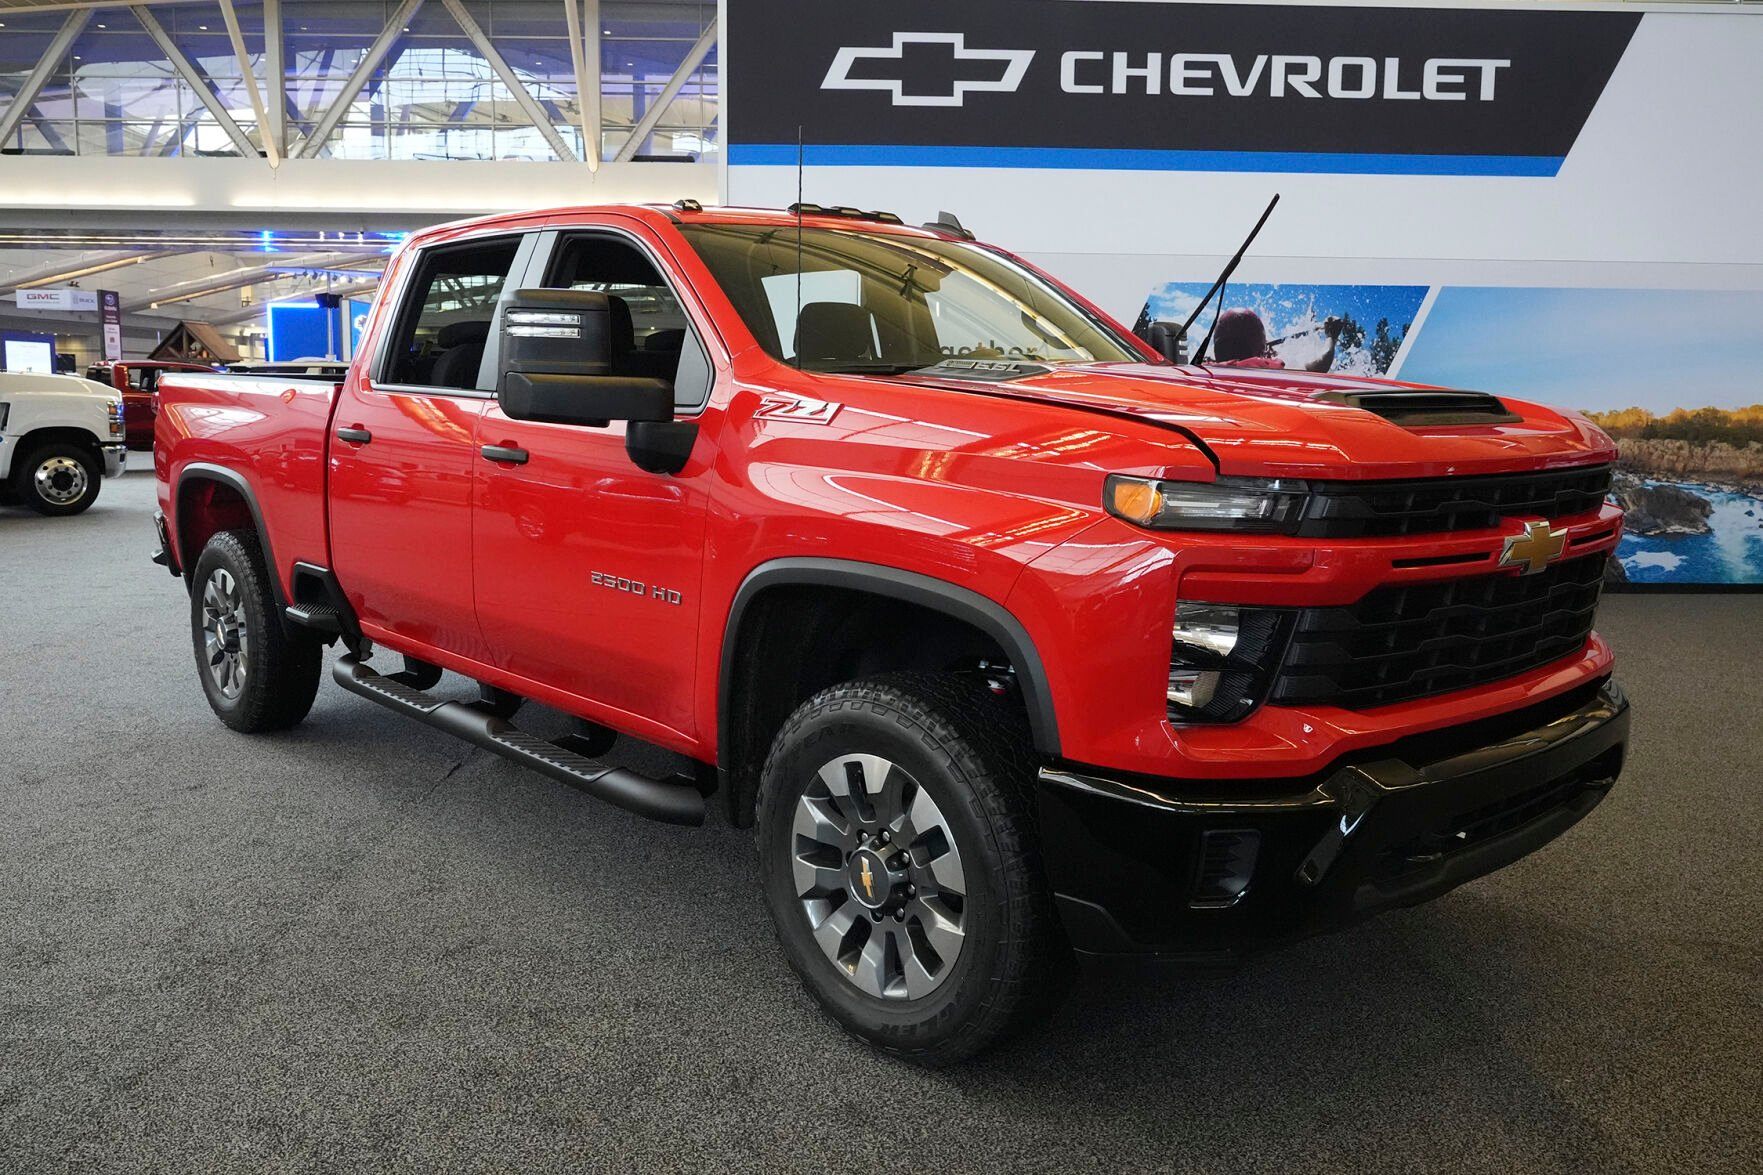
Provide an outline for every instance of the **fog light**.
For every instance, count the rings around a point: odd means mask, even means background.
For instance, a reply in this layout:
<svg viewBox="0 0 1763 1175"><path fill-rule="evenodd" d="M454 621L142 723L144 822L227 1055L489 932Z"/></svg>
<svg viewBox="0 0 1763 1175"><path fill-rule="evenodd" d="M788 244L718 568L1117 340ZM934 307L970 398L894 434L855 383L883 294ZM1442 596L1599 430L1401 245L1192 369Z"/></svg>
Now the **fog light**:
<svg viewBox="0 0 1763 1175"><path fill-rule="evenodd" d="M1240 612L1237 606L1187 602L1179 602L1172 635L1180 653L1182 647L1221 658L1228 658L1238 644Z"/></svg>
<svg viewBox="0 0 1763 1175"><path fill-rule="evenodd" d="M1171 667L1168 680L1167 701L1175 705L1196 710L1205 708L1212 702L1222 675L1215 671L1203 671Z"/></svg>
<svg viewBox="0 0 1763 1175"><path fill-rule="evenodd" d="M1179 600L1171 633L1171 650L1166 697L1171 722L1228 722L1242 718L1257 704L1264 691L1269 674L1278 661L1288 629L1289 614L1281 610Z"/></svg>

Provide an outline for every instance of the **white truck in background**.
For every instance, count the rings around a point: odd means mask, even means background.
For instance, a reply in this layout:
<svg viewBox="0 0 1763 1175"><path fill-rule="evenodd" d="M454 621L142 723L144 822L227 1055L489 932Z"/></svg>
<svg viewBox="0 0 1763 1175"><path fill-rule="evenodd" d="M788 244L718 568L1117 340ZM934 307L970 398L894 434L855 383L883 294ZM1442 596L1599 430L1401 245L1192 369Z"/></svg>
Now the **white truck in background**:
<svg viewBox="0 0 1763 1175"><path fill-rule="evenodd" d="M86 510L97 497L102 479L122 473L126 464L124 407L120 391L100 383L75 376L0 372L0 496L46 515L70 515Z"/></svg>

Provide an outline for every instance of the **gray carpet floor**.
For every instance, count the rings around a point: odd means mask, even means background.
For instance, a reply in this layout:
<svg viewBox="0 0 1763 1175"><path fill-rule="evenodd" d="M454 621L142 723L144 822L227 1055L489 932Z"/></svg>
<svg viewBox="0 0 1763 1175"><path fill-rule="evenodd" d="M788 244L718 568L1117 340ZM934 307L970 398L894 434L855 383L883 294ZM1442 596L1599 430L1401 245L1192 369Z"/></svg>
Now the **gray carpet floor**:
<svg viewBox="0 0 1763 1175"><path fill-rule="evenodd" d="M109 483L86 516L57 520L0 510L0 1171L742 1169L754 1170L1733 1171L1763 1159L1763 597L1612 597L1602 613L1637 712L1630 769L1607 803L1551 848L1435 902L1217 974L1091 972L1045 1031L964 1068L929 1074L874 1056L819 1015L782 963L757 892L749 836L720 824L689 831L645 824L325 685L309 721L290 734L246 739L213 719L194 680L181 586L149 562L153 481L139 471Z"/></svg>

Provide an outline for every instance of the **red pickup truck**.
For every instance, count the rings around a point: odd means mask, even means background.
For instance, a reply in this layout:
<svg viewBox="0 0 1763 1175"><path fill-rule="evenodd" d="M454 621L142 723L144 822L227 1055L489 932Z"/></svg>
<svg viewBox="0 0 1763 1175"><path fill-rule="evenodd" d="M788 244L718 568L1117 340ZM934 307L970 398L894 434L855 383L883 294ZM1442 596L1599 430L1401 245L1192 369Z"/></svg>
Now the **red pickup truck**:
<svg viewBox="0 0 1763 1175"><path fill-rule="evenodd" d="M851 209L707 209L685 202L499 215L417 233L390 263L355 363L341 383L276 376L166 376L157 421L160 561L188 582L197 674L218 717L246 733L288 727L308 712L326 643L342 641L332 674L344 688L643 816L695 825L712 802L756 834L760 883L788 960L820 1003L854 1034L927 1064L968 1056L1050 1006L1076 952L1221 960L1428 899L1536 849L1588 813L1619 775L1628 711L1592 617L1622 519L1606 496L1615 447L1581 416L1492 395L1280 370L1178 365L1036 267L952 229ZM661 780L598 761L618 732L681 753L697 771ZM575 716L576 733L544 741L513 722L528 700ZM478 683L479 701L442 700L428 691L446 670Z"/></svg>
<svg viewBox="0 0 1763 1175"><path fill-rule="evenodd" d="M124 401L127 445L133 449L149 449L153 442L155 417L157 413L157 388L160 377L167 372L213 372L215 368L199 364L170 361L147 360L143 361L109 361L92 365L86 370L85 378L111 386L122 392Z"/></svg>

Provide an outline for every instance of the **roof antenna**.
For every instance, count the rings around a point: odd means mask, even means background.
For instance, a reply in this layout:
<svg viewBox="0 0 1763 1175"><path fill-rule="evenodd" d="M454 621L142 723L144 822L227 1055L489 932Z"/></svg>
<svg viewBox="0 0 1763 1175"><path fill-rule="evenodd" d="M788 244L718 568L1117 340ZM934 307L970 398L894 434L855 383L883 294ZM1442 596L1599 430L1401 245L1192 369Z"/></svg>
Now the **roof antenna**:
<svg viewBox="0 0 1763 1175"><path fill-rule="evenodd" d="M922 223L922 228L970 241L975 239L975 234L965 228L957 216L952 212L940 210L935 221Z"/></svg>
<svg viewBox="0 0 1763 1175"><path fill-rule="evenodd" d="M800 317L802 305L803 222L803 177L804 173L803 128L799 123L797 160L798 182L798 197L795 205L796 219L796 300L793 348L796 368L800 371L802 363L802 341L800 331Z"/></svg>
<svg viewBox="0 0 1763 1175"><path fill-rule="evenodd" d="M1267 221L1281 197L1276 193L1273 197L1239 249L1227 264L1217 279L1183 324L1177 336L1178 341L1186 339L1188 330L1213 297L1220 293ZM1211 342L1218 318L1216 313L1211 327L1192 356L1192 363L1200 364L1205 349Z"/></svg>

